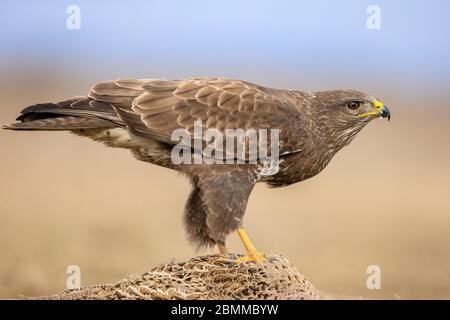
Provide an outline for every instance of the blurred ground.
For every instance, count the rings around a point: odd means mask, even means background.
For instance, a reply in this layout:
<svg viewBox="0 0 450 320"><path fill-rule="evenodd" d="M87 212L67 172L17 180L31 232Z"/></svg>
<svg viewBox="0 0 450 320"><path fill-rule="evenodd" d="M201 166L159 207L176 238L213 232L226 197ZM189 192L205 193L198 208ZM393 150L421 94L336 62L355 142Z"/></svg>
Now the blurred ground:
<svg viewBox="0 0 450 320"><path fill-rule="evenodd" d="M317 288L326 294L346 298L450 298L450 161L448 95L428 102L396 96L385 102L390 106L393 116L391 122L374 120L347 149L342 150L322 173L313 179L281 189L270 189L259 184L252 194L245 218L246 228L260 251L281 253L300 269ZM141 273L161 263L189 258L197 253L186 242L181 220L184 204L190 188L186 179L174 172L135 160L126 150L113 149L66 133L0 131L1 158L0 165L0 298L17 298L20 294L33 296L53 293L65 289L67 265L77 264L81 267L82 285L112 282L131 274ZM0 123L10 123L22 108L36 102L54 101L87 92L90 83L97 81L75 83L58 79L43 81L39 78L28 78L20 83L5 81L2 85ZM366 267L379 264L382 272L381 290L366 289ZM237 238L233 234L228 242L232 252L244 252Z"/></svg>

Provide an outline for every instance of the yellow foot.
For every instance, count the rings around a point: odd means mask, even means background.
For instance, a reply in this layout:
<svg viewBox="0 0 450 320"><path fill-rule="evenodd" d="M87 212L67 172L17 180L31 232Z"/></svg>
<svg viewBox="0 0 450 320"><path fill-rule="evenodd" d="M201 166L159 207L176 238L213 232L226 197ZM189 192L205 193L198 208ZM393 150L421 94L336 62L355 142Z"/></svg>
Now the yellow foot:
<svg viewBox="0 0 450 320"><path fill-rule="evenodd" d="M248 236L245 231L241 228L237 230L237 231L246 249L247 253L247 255L243 257L237 259L236 262L238 263L250 261L255 262L260 262L265 260L266 259L264 254L258 251L257 250L250 240Z"/></svg>
<svg viewBox="0 0 450 320"><path fill-rule="evenodd" d="M255 252L255 253L244 256L237 259L236 260L235 262L238 263L249 262L260 262L265 260L266 258L264 253L259 252Z"/></svg>

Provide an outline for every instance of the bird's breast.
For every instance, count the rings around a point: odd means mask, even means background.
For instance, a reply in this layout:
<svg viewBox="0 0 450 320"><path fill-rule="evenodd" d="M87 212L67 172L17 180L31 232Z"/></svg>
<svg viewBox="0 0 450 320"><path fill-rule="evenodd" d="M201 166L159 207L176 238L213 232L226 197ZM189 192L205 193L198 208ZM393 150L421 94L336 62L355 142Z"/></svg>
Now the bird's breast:
<svg viewBox="0 0 450 320"><path fill-rule="evenodd" d="M318 147L314 150L308 150L300 151L296 153L281 157L278 172L271 176L266 177L262 180L273 186L285 186L306 180L313 177L319 173L328 165L335 153L336 152L332 149L322 151Z"/></svg>

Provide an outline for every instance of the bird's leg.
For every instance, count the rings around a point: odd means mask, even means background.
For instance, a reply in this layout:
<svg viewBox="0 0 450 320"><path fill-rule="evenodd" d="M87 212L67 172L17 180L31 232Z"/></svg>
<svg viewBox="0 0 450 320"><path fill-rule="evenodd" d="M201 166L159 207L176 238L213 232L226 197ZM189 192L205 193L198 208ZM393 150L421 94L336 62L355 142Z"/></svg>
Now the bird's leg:
<svg viewBox="0 0 450 320"><path fill-rule="evenodd" d="M227 254L228 252L227 248L226 247L225 242L219 241L216 242L216 243L220 253L223 254Z"/></svg>
<svg viewBox="0 0 450 320"><path fill-rule="evenodd" d="M237 231L237 232L242 241L247 252L247 255L243 257L237 259L236 262L240 263L241 262L251 261L256 262L265 260L265 255L262 253L258 251L249 238L247 234L244 229L240 228Z"/></svg>

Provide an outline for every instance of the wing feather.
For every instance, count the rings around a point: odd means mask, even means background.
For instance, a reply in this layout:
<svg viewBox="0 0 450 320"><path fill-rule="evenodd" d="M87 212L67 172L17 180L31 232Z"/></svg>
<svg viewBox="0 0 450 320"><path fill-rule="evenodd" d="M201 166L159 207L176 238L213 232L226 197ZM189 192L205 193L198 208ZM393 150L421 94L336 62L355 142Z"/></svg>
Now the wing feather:
<svg viewBox="0 0 450 320"><path fill-rule="evenodd" d="M217 78L195 78L184 80L179 80L123 79L100 83L94 86L88 94L93 106L97 107L96 103L113 105L131 132L169 144L175 144L179 141L171 141L172 132L176 129L187 129L193 140L193 128L196 121L202 121L202 130L215 129L224 134L226 129L280 129L280 139L284 137L283 132L294 125L300 115L296 103L297 97L289 91L272 89L267 88L250 83L236 80ZM293 148L281 141L282 152Z"/></svg>

